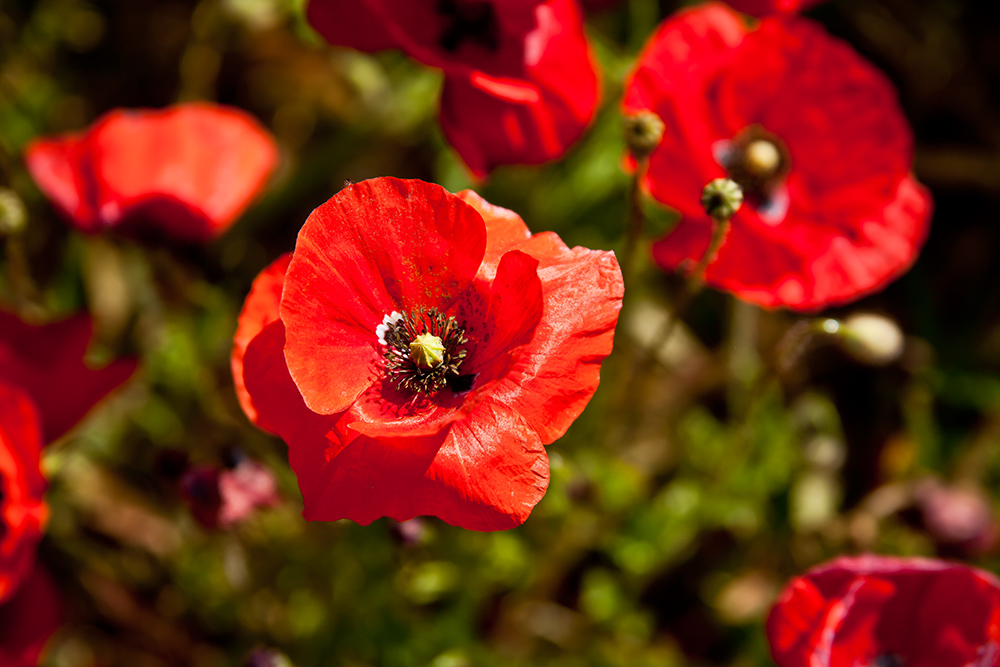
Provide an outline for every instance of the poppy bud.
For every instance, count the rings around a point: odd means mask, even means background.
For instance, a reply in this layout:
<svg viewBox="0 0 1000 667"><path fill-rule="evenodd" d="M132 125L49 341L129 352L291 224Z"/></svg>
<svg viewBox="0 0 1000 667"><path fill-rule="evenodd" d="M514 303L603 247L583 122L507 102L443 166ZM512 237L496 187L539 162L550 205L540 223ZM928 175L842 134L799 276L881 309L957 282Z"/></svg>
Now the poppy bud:
<svg viewBox="0 0 1000 667"><path fill-rule="evenodd" d="M445 346L441 338L429 333L425 333L417 336L415 340L410 343L410 356L414 363L421 368L428 369L436 367L444 361Z"/></svg>
<svg viewBox="0 0 1000 667"><path fill-rule="evenodd" d="M720 178L712 181L704 188L701 202L707 214L715 220L721 222L728 220L739 210L743 202L743 191L739 184L730 179Z"/></svg>
<svg viewBox="0 0 1000 667"><path fill-rule="evenodd" d="M897 324L889 318L873 314L863 313L852 315L844 320L835 331L838 340L847 353L860 362L877 366L886 365L898 359L902 353L904 345L904 337Z"/></svg>
<svg viewBox="0 0 1000 667"><path fill-rule="evenodd" d="M6 188L0 188L0 236L8 236L18 234L24 229L27 219L26 210L24 204L15 192Z"/></svg>
<svg viewBox="0 0 1000 667"><path fill-rule="evenodd" d="M665 128L663 121L654 113L650 111L641 111L635 114L629 114L624 117L624 134L626 143L634 156L639 159L648 157L661 141Z"/></svg>

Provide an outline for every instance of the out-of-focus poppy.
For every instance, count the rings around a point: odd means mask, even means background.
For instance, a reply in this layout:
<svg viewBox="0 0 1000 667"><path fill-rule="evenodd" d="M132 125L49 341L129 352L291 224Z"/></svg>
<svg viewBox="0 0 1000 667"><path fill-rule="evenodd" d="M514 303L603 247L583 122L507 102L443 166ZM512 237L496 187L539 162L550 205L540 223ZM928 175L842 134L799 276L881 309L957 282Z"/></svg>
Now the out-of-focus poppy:
<svg viewBox="0 0 1000 667"><path fill-rule="evenodd" d="M586 405L598 385L600 363L610 351L624 286L613 253L566 247L554 233L532 235L516 213L490 205L470 191L456 196L431 183L384 178L350 185L312 213L300 232L293 256L281 258L259 276L241 315L232 365L246 387L240 399L251 420L287 441L291 465L298 477L308 519L331 520L347 518L366 524L383 515L402 521L418 515L435 515L454 525L480 530L506 529L522 523L545 492L549 477L544 446L561 436Z"/></svg>
<svg viewBox="0 0 1000 667"><path fill-rule="evenodd" d="M62 435L85 415L95 403L126 380L136 370L136 359L117 359L101 369L91 369L84 362L85 353L92 334L92 320L87 314L78 314L60 322L38 326L25 323L13 314L0 311L0 379L22 388L31 398L41 415L44 442L50 442Z"/></svg>
<svg viewBox="0 0 1000 667"><path fill-rule="evenodd" d="M398 48L421 63L444 71L440 118L444 134L473 173L485 177L495 166L509 164L536 164L559 158L581 135L595 114L598 98L598 74L584 34L580 12L574 0L310 0L307 10L308 21L331 43L370 52Z"/></svg>
<svg viewBox="0 0 1000 667"><path fill-rule="evenodd" d="M92 234L111 228L142 234L154 233L182 241L206 241L226 231L260 191L277 164L278 152L272 136L253 118L239 109L200 102L181 104L162 110L113 110L83 133L39 139L28 145L24 156L30 173L42 191L75 227Z"/></svg>
<svg viewBox="0 0 1000 667"><path fill-rule="evenodd" d="M629 114L652 111L666 124L662 140L650 156L644 185L656 199L679 210L682 216L675 230L654 245L654 258L665 269L692 267L708 249L713 225L699 203L703 187L714 179L728 176L742 185L746 202L733 218L731 230L705 275L706 283L765 306L810 310L847 302L884 287L912 264L927 233L932 205L930 195L909 173L913 153L911 132L888 80L848 45L828 35L819 25L798 17L765 18L753 27L743 16L720 4L709 4L679 13L661 26L645 48L627 86L623 109Z"/></svg>
<svg viewBox="0 0 1000 667"><path fill-rule="evenodd" d="M33 567L36 547L49 514L42 497L47 485L40 469L40 454L42 445L39 415L28 395L13 385L0 381L0 606L10 598ZM4 650L0 643L0 657Z"/></svg>
<svg viewBox="0 0 1000 667"><path fill-rule="evenodd" d="M64 612L60 594L47 574L40 567L36 566L13 597L0 604L0 664L4 667L35 667L47 641L63 622Z"/></svg>
<svg viewBox="0 0 1000 667"><path fill-rule="evenodd" d="M1000 664L1000 584L992 574L961 565L920 558L899 558L866 555L839 558L811 570L791 582L778 599L767 620L767 633L773 658L780 667L850 667L857 665L885 667L988 667Z"/></svg>

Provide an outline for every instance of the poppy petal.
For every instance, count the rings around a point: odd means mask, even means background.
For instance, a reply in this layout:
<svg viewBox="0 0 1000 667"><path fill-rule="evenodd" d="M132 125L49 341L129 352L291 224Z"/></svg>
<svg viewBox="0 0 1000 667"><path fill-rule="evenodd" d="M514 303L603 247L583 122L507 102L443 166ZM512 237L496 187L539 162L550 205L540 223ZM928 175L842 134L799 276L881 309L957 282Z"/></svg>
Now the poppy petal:
<svg viewBox="0 0 1000 667"><path fill-rule="evenodd" d="M38 186L76 227L87 233L118 226L151 226L169 236L188 241L204 241L223 232L242 212L264 185L277 164L278 154L274 140L252 117L238 109L205 103L187 103L161 110L115 110L105 115L85 133L38 140L26 147L25 161Z"/></svg>
<svg viewBox="0 0 1000 667"><path fill-rule="evenodd" d="M300 232L286 278L286 286L280 309L286 337L285 355L290 372L308 408L323 415L345 410L376 380L375 369L380 353L375 329L386 315L435 307L444 312L469 285L482 261L486 243L486 229L479 213L435 184L386 178L350 185L312 213Z"/></svg>
<svg viewBox="0 0 1000 667"><path fill-rule="evenodd" d="M0 605L0 665L7 667L35 667L47 641L63 622L65 613L59 593L49 576L41 567L36 566L13 598Z"/></svg>
<svg viewBox="0 0 1000 667"><path fill-rule="evenodd" d="M83 361L92 333L92 320L88 315L80 314L60 322L38 326L27 324L14 315L0 311L0 377L22 388L29 394L41 413L43 422L45 442L50 442L62 435L73 426L103 397L130 377L137 367L136 359L122 359L114 361L100 369L90 369Z"/></svg>
<svg viewBox="0 0 1000 667"><path fill-rule="evenodd" d="M496 244L490 249L517 249L537 259L543 298L543 314L531 341L520 350L517 360L493 395L496 399L515 409L536 429L543 443L548 444L561 437L586 406L600 382L600 363L612 350L614 332L624 293L623 279L614 253L580 248L569 249L554 233L542 233L526 238L511 217L517 215L498 207L484 205L480 198L465 193L466 199L483 213L491 239L495 226L499 232Z"/></svg>
<svg viewBox="0 0 1000 667"><path fill-rule="evenodd" d="M260 425L257 419L257 411L244 383L244 357L248 345L266 326L279 319L279 305L286 271L291 258L291 253L285 253L278 258L262 271L254 280L238 319L238 324L231 356L231 368L237 396L241 406L251 422L267 430L272 430Z"/></svg>
<svg viewBox="0 0 1000 667"><path fill-rule="evenodd" d="M490 401L477 406L465 419L455 422L447 433L425 438L371 438L361 435L348 442L332 437L324 443L295 441L290 445L290 462L297 475L305 504L304 516L311 520L333 520L348 518L365 526L383 515L402 521L421 515L434 515L453 525L475 530L502 530L521 524L544 493L548 482L548 459L537 437L514 411Z"/></svg>
<svg viewBox="0 0 1000 667"><path fill-rule="evenodd" d="M0 382L0 604L14 594L24 577L30 572L35 556L35 550L49 513L42 497L47 485L40 471L41 432L38 414L33 403L26 393L11 385Z"/></svg>
<svg viewBox="0 0 1000 667"><path fill-rule="evenodd" d="M539 164L559 157L580 138L595 114L599 95L597 71L583 32L582 18L574 0L550 0L534 7L534 28L523 37L522 61L513 66L498 61L474 70L445 68L446 77L442 94L440 120L443 132L473 173L481 177L502 164Z"/></svg>

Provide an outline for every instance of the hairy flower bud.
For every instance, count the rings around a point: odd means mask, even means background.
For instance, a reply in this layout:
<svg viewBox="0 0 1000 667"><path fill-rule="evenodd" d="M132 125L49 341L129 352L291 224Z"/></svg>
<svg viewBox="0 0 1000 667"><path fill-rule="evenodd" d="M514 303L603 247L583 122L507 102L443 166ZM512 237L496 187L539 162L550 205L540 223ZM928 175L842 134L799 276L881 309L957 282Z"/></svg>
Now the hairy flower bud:
<svg viewBox="0 0 1000 667"><path fill-rule="evenodd" d="M739 184L730 179L720 178L712 181L703 189L702 204L707 214L719 223L728 220L740 209L743 202L743 191Z"/></svg>
<svg viewBox="0 0 1000 667"><path fill-rule="evenodd" d="M663 121L654 113L650 111L642 111L635 114L626 115L624 119L624 134L626 143L634 156L639 159L648 157L659 144L662 138L665 128Z"/></svg>

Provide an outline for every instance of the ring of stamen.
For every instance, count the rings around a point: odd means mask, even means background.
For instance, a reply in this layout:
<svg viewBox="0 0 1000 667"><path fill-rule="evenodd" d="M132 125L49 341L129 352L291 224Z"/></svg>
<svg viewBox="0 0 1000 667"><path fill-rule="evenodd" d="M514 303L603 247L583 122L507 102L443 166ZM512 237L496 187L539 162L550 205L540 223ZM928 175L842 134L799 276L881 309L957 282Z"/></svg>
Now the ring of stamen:
<svg viewBox="0 0 1000 667"><path fill-rule="evenodd" d="M393 313L385 318L377 330L379 340L385 347L384 353L386 377L401 391L416 393L431 394L445 387L451 379L460 375L460 368L468 352L462 347L468 342L464 330L453 317L446 316L435 308L405 314Z"/></svg>

